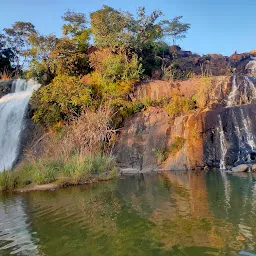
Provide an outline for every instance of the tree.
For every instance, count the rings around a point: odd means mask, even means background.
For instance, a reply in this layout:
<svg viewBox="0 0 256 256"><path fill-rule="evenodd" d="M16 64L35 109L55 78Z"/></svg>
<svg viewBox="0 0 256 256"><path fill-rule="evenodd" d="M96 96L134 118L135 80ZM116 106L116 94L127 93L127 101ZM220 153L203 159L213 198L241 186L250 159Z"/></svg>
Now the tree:
<svg viewBox="0 0 256 256"><path fill-rule="evenodd" d="M85 29L86 31L87 25L86 27L87 22L85 14L73 12L69 10L62 16L63 21L68 22L62 26L62 29L63 35L73 37L80 35L82 34Z"/></svg>
<svg viewBox="0 0 256 256"><path fill-rule="evenodd" d="M109 47L113 49L118 48L125 47L129 47L130 42L133 35L131 31L130 32L130 27L133 21L131 14L116 10L111 7L103 5L103 8L95 12L91 13L90 17L91 21L91 29L94 39L95 45L101 47Z"/></svg>
<svg viewBox="0 0 256 256"><path fill-rule="evenodd" d="M190 29L190 24L188 23L182 23L180 20L184 17L182 16L178 16L171 20L172 21L166 20L162 21L163 31L164 29L164 35L168 37L172 37L173 41L173 45L175 44L177 39L181 39L186 38L187 31Z"/></svg>
<svg viewBox="0 0 256 256"><path fill-rule="evenodd" d="M85 14L68 11L62 17L65 23L62 27L63 37L58 38L54 35L43 36L38 34L34 34L30 36L31 48L29 52L32 58L29 69L28 76L36 77L42 83L48 84L56 75L65 75L78 76L87 74L90 69L88 60L87 51L89 46L90 30L85 26L87 25Z"/></svg>
<svg viewBox="0 0 256 256"><path fill-rule="evenodd" d="M56 47L57 42L58 40L56 36L54 35L43 36L43 35L36 34L30 37L30 39L31 46L30 53L31 59L28 72L27 71L28 77L36 77L41 83L46 84L50 83L52 79L56 76L57 65L55 60L51 57L52 53Z"/></svg>
<svg viewBox="0 0 256 256"><path fill-rule="evenodd" d="M13 68L12 67L12 63L14 59L14 55L13 51L9 48L6 48L5 37L3 34L0 34L0 76L5 72L12 72Z"/></svg>
<svg viewBox="0 0 256 256"><path fill-rule="evenodd" d="M15 59L14 60L16 65L20 70L24 65L25 63L29 61L31 46L30 37L36 35L37 33L33 24L29 22L15 22L12 26L11 28L6 28L4 29L6 37L6 43L7 47L11 49L15 55Z"/></svg>
<svg viewBox="0 0 256 256"><path fill-rule="evenodd" d="M163 31L161 25L161 23L157 20L162 16L162 12L158 10L154 10L153 12L148 15L146 13L145 7L139 7L137 13L137 18L134 22L134 26L132 29L135 36L135 47L137 51L142 51L146 44L147 45L151 45L158 40L160 40L163 36Z"/></svg>

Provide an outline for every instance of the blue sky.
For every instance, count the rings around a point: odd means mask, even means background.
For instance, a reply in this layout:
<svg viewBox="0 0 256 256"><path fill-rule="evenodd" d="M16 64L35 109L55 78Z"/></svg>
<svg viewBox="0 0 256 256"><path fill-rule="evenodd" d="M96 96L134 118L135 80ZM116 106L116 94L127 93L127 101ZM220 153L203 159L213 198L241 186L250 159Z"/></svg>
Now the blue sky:
<svg viewBox="0 0 256 256"><path fill-rule="evenodd" d="M100 8L104 5L108 5L115 8L135 13L138 6L145 6L149 12L155 9L163 10L166 19L181 15L184 16L183 21L191 23L191 28L186 39L179 42L183 49L188 50L202 54L213 53L220 53L224 55L231 55L234 51L241 52L245 52L256 48L256 19L254 13L256 9L256 0L158 0L145 0L141 1L137 0L126 0L124 1L112 0L33 0L0 0L0 29L8 27L16 21L29 21L33 23L39 31L43 34L55 33L59 36L62 23L61 16L69 9L78 12L83 12L88 14Z"/></svg>

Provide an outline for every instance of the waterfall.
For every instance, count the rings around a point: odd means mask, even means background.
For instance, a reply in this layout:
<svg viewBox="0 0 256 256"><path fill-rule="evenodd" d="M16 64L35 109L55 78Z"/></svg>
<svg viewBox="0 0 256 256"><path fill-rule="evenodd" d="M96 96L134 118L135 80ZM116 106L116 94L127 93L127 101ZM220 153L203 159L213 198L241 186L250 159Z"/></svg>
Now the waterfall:
<svg viewBox="0 0 256 256"><path fill-rule="evenodd" d="M232 86L231 91L228 96L227 102L227 106L232 106L234 104L236 96L239 92L236 80L236 76L233 76L232 82Z"/></svg>
<svg viewBox="0 0 256 256"><path fill-rule="evenodd" d="M238 76L234 75L232 79L232 87L227 99L227 107L236 106L238 105L251 104L254 99L256 99L256 88L254 84L250 79L248 76Z"/></svg>
<svg viewBox="0 0 256 256"><path fill-rule="evenodd" d="M220 143L220 154L221 152L220 161L220 168L221 170L225 170L226 168L225 161L225 157L227 152L227 148L226 141L224 133L222 121L220 115L218 115L218 121L219 125L218 130L220 138L219 137Z"/></svg>
<svg viewBox="0 0 256 256"><path fill-rule="evenodd" d="M239 151L238 160L241 160L243 151L244 150L246 149L245 143L243 139L243 137L241 133L240 126L235 113L233 109L232 110L232 117L235 129L236 136L238 141Z"/></svg>
<svg viewBox="0 0 256 256"><path fill-rule="evenodd" d="M13 81L12 86L12 92L0 98L0 171L11 169L13 165L17 159L19 153L20 145L20 139L22 131L24 128L23 119L28 106L29 100L32 95L33 91L38 89L40 86L38 83L32 80L27 81L25 80L19 79Z"/></svg>
<svg viewBox="0 0 256 256"><path fill-rule="evenodd" d="M254 137L252 129L252 125L251 120L247 117L249 116L246 116L243 109L240 109L241 115L241 117L243 124L245 132L247 144L249 145L251 150L254 151L256 149L256 145L254 141Z"/></svg>

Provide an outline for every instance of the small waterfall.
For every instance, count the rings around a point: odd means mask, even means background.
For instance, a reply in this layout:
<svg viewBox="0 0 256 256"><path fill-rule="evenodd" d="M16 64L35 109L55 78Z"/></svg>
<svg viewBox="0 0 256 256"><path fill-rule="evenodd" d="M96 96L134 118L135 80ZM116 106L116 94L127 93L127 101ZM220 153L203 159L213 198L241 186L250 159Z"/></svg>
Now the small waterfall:
<svg viewBox="0 0 256 256"><path fill-rule="evenodd" d="M239 92L236 80L236 76L233 76L232 83L232 87L231 91L228 96L227 102L227 106L232 106L234 104L236 96Z"/></svg>
<svg viewBox="0 0 256 256"><path fill-rule="evenodd" d="M251 104L254 99L256 99L256 88L254 84L248 76L238 76L234 75L232 79L232 87L227 99L227 107L235 106L240 105Z"/></svg>
<svg viewBox="0 0 256 256"><path fill-rule="evenodd" d="M233 109L232 111L232 119L234 124L236 136L238 141L239 151L238 161L239 159L240 161L243 155L243 151L245 150L246 146L241 133L240 126L235 113Z"/></svg>
<svg viewBox="0 0 256 256"><path fill-rule="evenodd" d="M249 116L246 116L243 109L240 109L241 116L245 132L247 144L250 146L252 152L253 151L256 149L256 146L254 136L252 130L252 125L251 120L247 117Z"/></svg>
<svg viewBox="0 0 256 256"><path fill-rule="evenodd" d="M34 90L37 90L40 86L38 83L32 80L26 81L27 80L18 79L13 82L12 87L12 93L10 93L1 98L0 99L0 171L3 171L5 169L11 169L17 158L19 153L20 145L20 136L23 129L23 118L27 109L28 104Z"/></svg>
<svg viewBox="0 0 256 256"><path fill-rule="evenodd" d="M220 161L220 168L221 170L225 170L226 168L225 161L225 157L227 152L227 148L226 141L224 133L222 121L220 115L218 115L218 121L219 125L218 130L219 134L220 146L220 154L221 152Z"/></svg>

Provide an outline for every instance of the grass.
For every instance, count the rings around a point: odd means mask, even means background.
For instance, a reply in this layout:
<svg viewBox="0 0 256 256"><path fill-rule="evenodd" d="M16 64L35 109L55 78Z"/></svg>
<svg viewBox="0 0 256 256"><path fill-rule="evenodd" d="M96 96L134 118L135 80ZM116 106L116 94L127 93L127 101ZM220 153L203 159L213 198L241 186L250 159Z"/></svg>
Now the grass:
<svg viewBox="0 0 256 256"><path fill-rule="evenodd" d="M22 164L14 170L0 173L0 190L12 190L18 188L23 188L29 185L31 186L51 183L53 182L67 184L84 184L92 179L96 180L113 178L117 176L117 171L115 158L111 155L97 154L95 155L88 155L84 157L77 155L72 156L68 159L41 159L38 161L26 162Z"/></svg>

